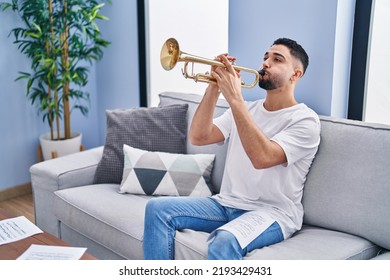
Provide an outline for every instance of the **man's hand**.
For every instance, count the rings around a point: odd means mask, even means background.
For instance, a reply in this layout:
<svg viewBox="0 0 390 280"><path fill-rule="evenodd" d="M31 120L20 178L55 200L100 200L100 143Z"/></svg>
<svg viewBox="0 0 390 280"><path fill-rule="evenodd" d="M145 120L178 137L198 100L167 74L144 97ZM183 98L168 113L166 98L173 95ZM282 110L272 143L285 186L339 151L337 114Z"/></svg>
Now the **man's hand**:
<svg viewBox="0 0 390 280"><path fill-rule="evenodd" d="M212 66L212 70L211 75L216 79L218 87L226 99L229 103L235 100L243 100L241 92L241 79L239 71L234 68L232 64L236 59L235 57L228 56L227 52L226 54L222 54L217 57L216 60L221 62L226 66L224 67L216 66Z"/></svg>

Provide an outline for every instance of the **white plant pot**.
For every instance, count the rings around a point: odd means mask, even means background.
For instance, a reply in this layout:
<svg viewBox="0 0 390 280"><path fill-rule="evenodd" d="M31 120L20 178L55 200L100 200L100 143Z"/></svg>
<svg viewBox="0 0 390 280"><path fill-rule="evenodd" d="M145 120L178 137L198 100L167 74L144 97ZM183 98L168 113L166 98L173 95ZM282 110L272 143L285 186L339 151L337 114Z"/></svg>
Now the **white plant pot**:
<svg viewBox="0 0 390 280"><path fill-rule="evenodd" d="M59 157L75 153L80 151L82 140L82 134L78 132L71 132L71 139L62 140L51 140L50 134L50 133L41 134L39 138L43 156L44 161L45 160L51 159L54 152L58 158ZM64 138L64 134L62 131L60 134L61 139ZM57 135L55 133L55 139Z"/></svg>

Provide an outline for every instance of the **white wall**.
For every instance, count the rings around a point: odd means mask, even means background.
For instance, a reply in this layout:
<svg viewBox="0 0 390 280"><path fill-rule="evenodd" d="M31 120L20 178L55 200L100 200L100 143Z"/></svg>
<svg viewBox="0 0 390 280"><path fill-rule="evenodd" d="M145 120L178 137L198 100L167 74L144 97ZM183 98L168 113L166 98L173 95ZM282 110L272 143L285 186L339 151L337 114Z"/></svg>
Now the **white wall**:
<svg viewBox="0 0 390 280"><path fill-rule="evenodd" d="M165 71L162 67L160 61L160 50L167 38L173 37L178 40L181 50L187 53L211 59L221 53L227 52L228 48L228 27L229 15L228 11L229 1L225 0L147 0L146 8L148 21L147 32L148 80L148 106L156 106L158 103L158 94L165 91L177 91L203 94L206 84L204 83L195 83L193 80L184 78L181 73L181 69L185 63L182 62L177 64L175 68L170 71ZM199 72L203 73L210 69L199 64L195 66L195 72Z"/></svg>

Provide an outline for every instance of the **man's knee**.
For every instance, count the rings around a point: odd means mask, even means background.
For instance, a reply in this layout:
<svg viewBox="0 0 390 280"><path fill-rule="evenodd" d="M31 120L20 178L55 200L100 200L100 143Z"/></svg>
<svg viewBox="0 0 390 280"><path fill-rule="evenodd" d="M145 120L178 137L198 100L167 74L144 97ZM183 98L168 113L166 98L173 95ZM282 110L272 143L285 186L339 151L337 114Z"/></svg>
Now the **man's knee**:
<svg viewBox="0 0 390 280"><path fill-rule="evenodd" d="M149 200L146 205L145 212L155 212L156 208L160 205L159 204L156 198L153 198Z"/></svg>
<svg viewBox="0 0 390 280"><path fill-rule="evenodd" d="M171 207L173 204L168 200L164 198L151 198L147 203L145 210L145 214L148 218L153 217L159 217L170 216L170 212L172 211Z"/></svg>
<svg viewBox="0 0 390 280"><path fill-rule="evenodd" d="M213 240L209 243L209 247L219 246L222 244L228 244L237 243L237 241L234 235L231 233L227 231L223 230L217 230L215 234L215 236Z"/></svg>
<svg viewBox="0 0 390 280"><path fill-rule="evenodd" d="M166 209L168 209L170 204L171 204L166 198L158 197L153 197L155 198L151 198L147 203L146 208L147 211L163 211Z"/></svg>

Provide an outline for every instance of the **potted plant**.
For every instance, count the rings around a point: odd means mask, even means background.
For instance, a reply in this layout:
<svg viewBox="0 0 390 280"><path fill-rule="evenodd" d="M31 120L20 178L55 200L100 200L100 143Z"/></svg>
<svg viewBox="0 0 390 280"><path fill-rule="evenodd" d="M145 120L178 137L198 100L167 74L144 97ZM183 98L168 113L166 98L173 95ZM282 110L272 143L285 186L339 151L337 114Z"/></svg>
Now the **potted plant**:
<svg viewBox="0 0 390 280"><path fill-rule="evenodd" d="M82 88L87 84L89 68L94 61L100 60L103 54L103 49L111 43L102 38L101 33L95 21L100 20L108 19L99 13L104 4L100 1L88 0L12 0L0 3L2 11L11 10L21 18L21 26L13 28L10 34L14 35L16 44L21 52L31 59L31 66L29 72L22 71L17 79L27 79L27 85L26 94L33 104L38 106L44 122L48 122L51 131L46 135L40 137L44 158L55 156L61 156L62 152L55 150L43 151L46 145L42 142L46 139L56 143L71 142L72 137L77 136L81 139L81 133L74 133L71 129L70 117L73 109L78 109L86 117L89 106L89 93ZM77 140L76 145L76 149L80 149L81 140ZM73 147L70 151L63 153L75 152Z"/></svg>

